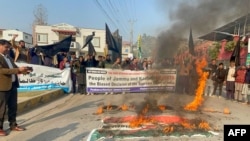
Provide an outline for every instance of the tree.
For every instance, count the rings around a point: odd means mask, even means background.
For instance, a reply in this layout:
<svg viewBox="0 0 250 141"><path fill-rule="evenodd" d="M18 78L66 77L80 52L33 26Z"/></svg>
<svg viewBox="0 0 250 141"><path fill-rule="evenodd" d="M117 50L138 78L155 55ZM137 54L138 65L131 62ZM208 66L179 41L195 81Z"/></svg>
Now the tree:
<svg viewBox="0 0 250 141"><path fill-rule="evenodd" d="M213 59L217 59L217 57L218 57L221 46L219 42L214 42L212 45L212 47L209 47L208 53L210 58Z"/></svg>
<svg viewBox="0 0 250 141"><path fill-rule="evenodd" d="M34 20L32 24L33 39L33 43L34 45L37 44L37 39L35 29L36 25L46 25L48 24L47 19L48 15L47 14L47 9L41 4L40 4L36 6L33 12L34 18Z"/></svg>
<svg viewBox="0 0 250 141"><path fill-rule="evenodd" d="M36 6L33 12L35 20L34 18L34 20L33 24L36 25L46 25L48 24L47 20L48 16L47 13L47 9L41 4L40 4Z"/></svg>

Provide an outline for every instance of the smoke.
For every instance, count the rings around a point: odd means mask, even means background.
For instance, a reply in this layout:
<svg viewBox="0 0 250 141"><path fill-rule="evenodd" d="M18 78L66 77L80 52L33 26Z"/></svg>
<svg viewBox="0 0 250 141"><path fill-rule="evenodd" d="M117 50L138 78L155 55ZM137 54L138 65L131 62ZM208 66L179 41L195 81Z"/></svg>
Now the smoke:
<svg viewBox="0 0 250 141"><path fill-rule="evenodd" d="M165 13L170 13L165 16L171 21L171 26L165 31L159 33L158 37L157 46L158 52L157 57L161 58L164 57L172 57L180 46L187 46L187 39L189 35L189 30L192 26L193 34L194 36L203 35L210 32L215 29L244 15L246 15L248 11L250 3L248 0L187 0L183 0L174 8L170 8L175 10L169 11L171 2L170 0L157 0L161 11Z"/></svg>

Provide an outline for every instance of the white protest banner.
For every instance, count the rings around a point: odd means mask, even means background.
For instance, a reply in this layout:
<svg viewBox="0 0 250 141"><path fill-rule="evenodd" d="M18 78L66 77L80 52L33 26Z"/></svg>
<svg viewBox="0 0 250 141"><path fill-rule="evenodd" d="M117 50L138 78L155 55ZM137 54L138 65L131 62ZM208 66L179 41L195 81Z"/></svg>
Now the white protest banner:
<svg viewBox="0 0 250 141"><path fill-rule="evenodd" d="M122 92L138 92L159 91L173 91L175 90L176 80L177 74L176 69L165 69L159 70L137 71L123 70L113 69L109 69L91 68L87 68L86 75L87 88L87 92L92 93L98 93L113 92L117 93Z"/></svg>
<svg viewBox="0 0 250 141"><path fill-rule="evenodd" d="M40 90L55 89L61 88L65 91L63 92L69 93L71 90L72 83L71 79L71 75L69 67L68 69L61 70L57 68L50 67L39 65L35 65L23 63L16 63L18 67L19 66L28 66L33 68L33 72L30 73L25 75L21 74L18 75L20 86L18 89L20 91Z"/></svg>

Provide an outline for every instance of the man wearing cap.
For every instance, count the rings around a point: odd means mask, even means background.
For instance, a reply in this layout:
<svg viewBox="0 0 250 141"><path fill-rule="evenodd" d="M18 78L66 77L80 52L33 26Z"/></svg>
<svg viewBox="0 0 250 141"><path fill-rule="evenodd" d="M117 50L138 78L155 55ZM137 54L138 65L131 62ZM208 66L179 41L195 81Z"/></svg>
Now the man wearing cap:
<svg viewBox="0 0 250 141"><path fill-rule="evenodd" d="M25 129L20 127L19 127L16 122L17 108L17 89L19 85L17 74L26 74L30 72L28 67L18 67L8 55L8 52L11 46L10 42L6 40L2 39L0 39L0 77L1 81L0 86L0 136L5 136L7 135L5 131L3 129L4 118L6 110L6 105L8 108L8 118L10 129L10 130L15 131L22 131Z"/></svg>

